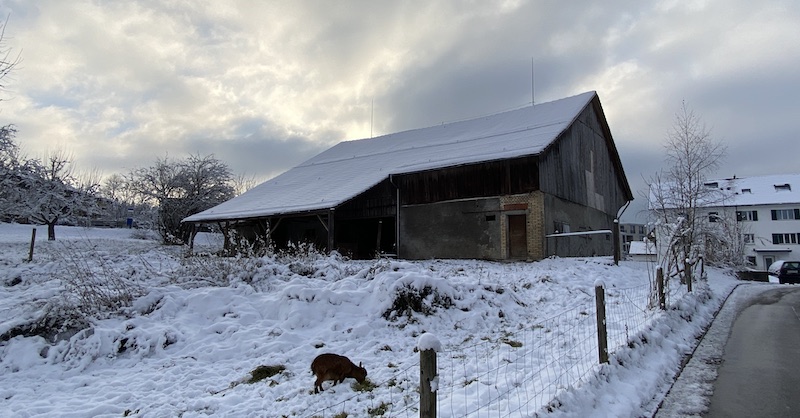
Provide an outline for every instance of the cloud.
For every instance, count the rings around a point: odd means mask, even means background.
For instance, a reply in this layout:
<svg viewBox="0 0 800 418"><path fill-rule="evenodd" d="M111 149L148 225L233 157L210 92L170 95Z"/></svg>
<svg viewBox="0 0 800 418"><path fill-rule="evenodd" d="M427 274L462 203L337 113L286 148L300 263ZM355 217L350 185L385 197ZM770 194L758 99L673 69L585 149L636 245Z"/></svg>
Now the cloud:
<svg viewBox="0 0 800 418"><path fill-rule="evenodd" d="M10 84L0 110L0 123L17 123L20 141L31 154L62 144L73 153L78 165L90 165L108 174L147 164L166 153L175 158L193 153L213 153L234 168L264 178L279 173L339 141L406 130L508 110L531 103L532 60L536 103L591 90L598 91L630 181L637 188L663 164L661 143L683 99L729 147L729 154L719 176L764 174L797 171L795 158L800 148L793 135L795 115L800 114L795 68L800 67L800 3L789 0L768 0L760 3L714 0L650 2L453 1L215 2L9 0L0 5L0 13L10 13L6 43L23 52L24 62Z"/></svg>

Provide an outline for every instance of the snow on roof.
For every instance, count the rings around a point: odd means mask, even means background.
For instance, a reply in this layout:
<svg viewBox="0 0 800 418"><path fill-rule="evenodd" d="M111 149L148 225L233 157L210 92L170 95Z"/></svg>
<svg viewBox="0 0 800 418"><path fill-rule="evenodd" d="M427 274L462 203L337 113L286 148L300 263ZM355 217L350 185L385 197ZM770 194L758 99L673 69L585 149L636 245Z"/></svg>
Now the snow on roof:
<svg viewBox="0 0 800 418"><path fill-rule="evenodd" d="M724 204L728 206L740 206L771 205L800 203L800 174L784 174L782 175L773 175L713 180L707 181L705 185L718 188L728 196Z"/></svg>
<svg viewBox="0 0 800 418"><path fill-rule="evenodd" d="M184 221L193 222L241 219L331 209L374 186L393 174L403 174L459 165L539 154L561 134L596 96L594 90L575 96L484 117L391 134L374 138L342 142L276 177L234 198L200 213L187 217Z"/></svg>
<svg viewBox="0 0 800 418"><path fill-rule="evenodd" d="M630 245L628 253L631 255L655 255L655 244L649 241L633 241L628 244Z"/></svg>

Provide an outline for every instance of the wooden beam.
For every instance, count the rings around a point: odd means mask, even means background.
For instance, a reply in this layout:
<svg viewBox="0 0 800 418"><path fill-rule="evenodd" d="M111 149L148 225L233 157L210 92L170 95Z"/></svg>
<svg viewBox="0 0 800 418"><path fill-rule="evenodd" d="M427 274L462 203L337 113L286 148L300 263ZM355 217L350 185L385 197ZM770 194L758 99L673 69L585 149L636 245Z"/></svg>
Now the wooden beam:
<svg viewBox="0 0 800 418"><path fill-rule="evenodd" d="M335 241L334 226L335 212L334 208L330 208L328 214L328 224L327 228L328 234L328 253L332 252L334 249Z"/></svg>

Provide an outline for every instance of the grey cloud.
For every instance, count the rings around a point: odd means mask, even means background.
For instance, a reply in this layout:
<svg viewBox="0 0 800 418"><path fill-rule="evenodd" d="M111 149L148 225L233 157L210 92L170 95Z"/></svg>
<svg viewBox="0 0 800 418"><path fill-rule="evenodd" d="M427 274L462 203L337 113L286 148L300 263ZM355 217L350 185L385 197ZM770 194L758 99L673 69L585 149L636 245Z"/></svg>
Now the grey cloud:
<svg viewBox="0 0 800 418"><path fill-rule="evenodd" d="M661 143L683 99L730 148L719 176L764 174L797 171L794 120L800 109L795 71L800 63L800 3L785 0L680 2L480 2L420 1L398 2L354 1L336 2L168 3L152 0L102 3L10 0L0 5L0 12L11 11L9 31L26 61L12 87L19 100L2 102L0 117L19 124L21 138L32 144L46 144L54 139L76 143L77 157L107 173L151 163L156 156L213 153L239 171L262 177L274 175L339 141L368 136L374 100L374 135L388 133L498 112L531 102L531 58L535 60L536 102L548 101L591 89L598 91L634 191L663 164Z"/></svg>

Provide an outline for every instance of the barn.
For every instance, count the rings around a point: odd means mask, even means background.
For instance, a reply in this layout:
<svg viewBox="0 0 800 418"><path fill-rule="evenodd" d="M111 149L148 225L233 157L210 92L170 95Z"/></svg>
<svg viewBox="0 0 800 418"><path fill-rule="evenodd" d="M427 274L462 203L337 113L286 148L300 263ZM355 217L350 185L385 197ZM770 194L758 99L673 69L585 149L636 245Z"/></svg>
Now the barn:
<svg viewBox="0 0 800 418"><path fill-rule="evenodd" d="M408 259L447 258L501 260L536 260L551 256L611 255L614 246L610 235L618 212L633 197L598 96L594 91L497 114L361 140L344 141L276 177L224 203L186 218L184 222L199 224L217 223L225 231L235 230L252 239L258 237L278 247L307 241L323 249L333 249L355 258L370 258L383 254Z"/></svg>

